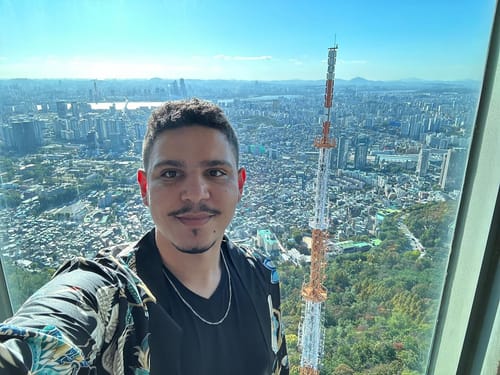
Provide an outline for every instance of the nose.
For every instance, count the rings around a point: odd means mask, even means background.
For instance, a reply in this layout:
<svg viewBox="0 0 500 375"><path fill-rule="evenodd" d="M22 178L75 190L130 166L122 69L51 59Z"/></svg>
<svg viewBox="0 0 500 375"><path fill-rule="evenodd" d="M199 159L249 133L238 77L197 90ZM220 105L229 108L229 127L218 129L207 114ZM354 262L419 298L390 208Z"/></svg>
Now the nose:
<svg viewBox="0 0 500 375"><path fill-rule="evenodd" d="M195 175L191 175L185 179L183 188L181 194L181 199L186 201L190 201L196 203L209 198L210 196L208 185L206 180L201 176Z"/></svg>

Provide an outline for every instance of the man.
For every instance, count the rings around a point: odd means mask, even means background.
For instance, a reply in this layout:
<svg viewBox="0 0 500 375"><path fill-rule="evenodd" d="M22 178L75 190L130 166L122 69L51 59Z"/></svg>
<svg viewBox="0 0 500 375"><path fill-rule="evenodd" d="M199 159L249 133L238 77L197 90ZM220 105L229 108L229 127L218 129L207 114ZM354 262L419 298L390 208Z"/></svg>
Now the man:
<svg viewBox="0 0 500 375"><path fill-rule="evenodd" d="M276 271L272 264L231 243L224 233L234 214L236 206L242 196L246 175L245 168L238 168L239 158L238 142L233 129L219 108L211 103L195 99L188 101L168 102L153 112L149 120L143 148L143 167L137 175L143 202L150 210L155 227L134 246L101 251L93 261L78 258L63 265L54 278L30 298L13 317L0 326L0 375L13 373L74 374L173 374L186 375L215 374L288 374L286 346L281 325L279 286Z"/></svg>

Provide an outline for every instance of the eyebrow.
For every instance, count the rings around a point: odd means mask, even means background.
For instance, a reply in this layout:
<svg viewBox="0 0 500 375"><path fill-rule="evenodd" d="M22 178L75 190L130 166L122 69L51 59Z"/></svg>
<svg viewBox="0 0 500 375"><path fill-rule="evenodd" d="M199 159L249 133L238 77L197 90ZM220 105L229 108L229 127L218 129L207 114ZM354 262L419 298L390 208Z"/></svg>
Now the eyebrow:
<svg viewBox="0 0 500 375"><path fill-rule="evenodd" d="M172 167L181 168L185 167L186 164L184 162L177 160L168 159L164 160L161 160L153 165L152 170L159 168L168 166ZM200 165L204 167L216 167L220 166L233 167L233 164L226 160L214 159L216 160L204 160L200 162Z"/></svg>
<svg viewBox="0 0 500 375"><path fill-rule="evenodd" d="M224 166L229 167L233 167L233 164L226 160L209 160L205 161L202 161L201 164L202 166L209 167Z"/></svg>
<svg viewBox="0 0 500 375"><path fill-rule="evenodd" d="M182 162L177 160L172 160L168 159L166 160L161 160L156 163L152 166L152 170L163 167L168 166L181 168L182 167L186 164Z"/></svg>

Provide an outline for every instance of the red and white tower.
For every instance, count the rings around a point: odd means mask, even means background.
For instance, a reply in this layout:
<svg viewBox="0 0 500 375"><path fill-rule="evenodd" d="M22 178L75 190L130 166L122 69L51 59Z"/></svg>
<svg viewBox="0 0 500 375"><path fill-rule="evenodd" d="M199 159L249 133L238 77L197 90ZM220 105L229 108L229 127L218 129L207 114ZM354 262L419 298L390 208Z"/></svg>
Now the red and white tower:
<svg viewBox="0 0 500 375"><path fill-rule="evenodd" d="M338 45L328 49L328 66L324 99L325 117L322 127L322 134L315 139L314 146L319 149L319 156L315 190L315 196L314 215L309 224L312 229L311 261L309 282L304 284L302 290L302 297L305 304L303 319L299 328L299 344L301 352L300 375L318 375L323 352L324 328L322 320L323 314L323 304L327 297L327 291L323 284L325 277L325 271L329 221L328 216L328 203L327 198L331 151L336 146L334 138L330 136L331 112L333 97L336 57Z"/></svg>

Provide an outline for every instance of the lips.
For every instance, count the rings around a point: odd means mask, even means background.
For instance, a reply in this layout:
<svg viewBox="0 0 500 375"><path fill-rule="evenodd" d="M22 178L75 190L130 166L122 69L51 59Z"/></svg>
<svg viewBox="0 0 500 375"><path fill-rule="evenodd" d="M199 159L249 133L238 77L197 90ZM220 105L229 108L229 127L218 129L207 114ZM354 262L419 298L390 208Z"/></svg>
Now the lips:
<svg viewBox="0 0 500 375"><path fill-rule="evenodd" d="M183 224L187 226L194 227L198 227L203 225L207 223L214 215L206 214L202 214L204 215L188 215L176 216L177 220L178 220Z"/></svg>

